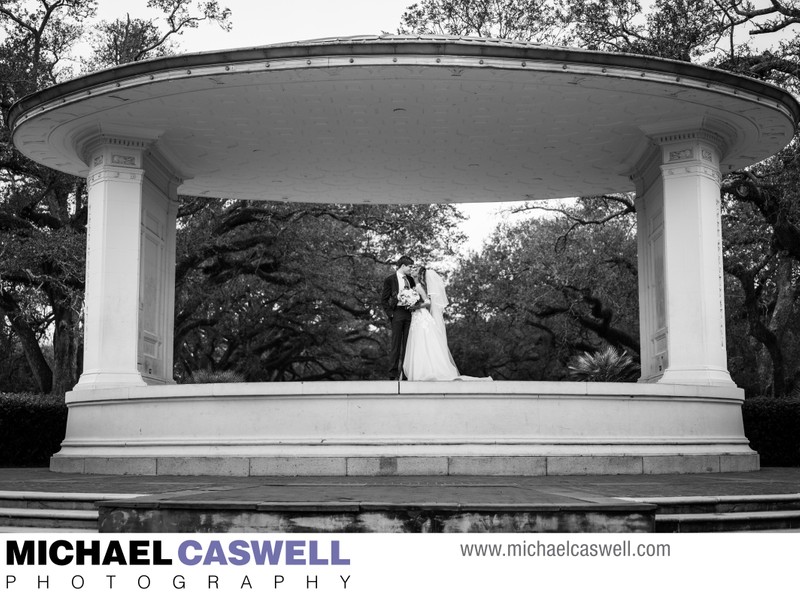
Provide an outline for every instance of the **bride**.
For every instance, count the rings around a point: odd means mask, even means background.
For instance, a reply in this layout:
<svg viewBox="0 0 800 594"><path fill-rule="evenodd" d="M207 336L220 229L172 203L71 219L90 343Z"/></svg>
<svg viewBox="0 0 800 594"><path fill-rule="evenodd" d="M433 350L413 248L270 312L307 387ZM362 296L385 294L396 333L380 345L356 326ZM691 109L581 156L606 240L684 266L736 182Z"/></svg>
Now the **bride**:
<svg viewBox="0 0 800 594"><path fill-rule="evenodd" d="M420 266L412 269L411 274L415 282L415 288L421 300L413 310L403 364L403 371L408 380L415 381L482 380L491 380L491 378L480 378L460 375L448 347L443 314L444 308L449 304L442 279L435 271Z"/></svg>

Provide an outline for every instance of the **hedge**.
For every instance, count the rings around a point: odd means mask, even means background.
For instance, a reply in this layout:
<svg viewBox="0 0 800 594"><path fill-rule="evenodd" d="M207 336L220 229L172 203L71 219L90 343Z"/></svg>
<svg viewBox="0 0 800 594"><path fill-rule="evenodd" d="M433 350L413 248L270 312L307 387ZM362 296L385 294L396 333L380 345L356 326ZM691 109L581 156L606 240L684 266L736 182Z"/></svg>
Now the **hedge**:
<svg viewBox="0 0 800 594"><path fill-rule="evenodd" d="M743 406L743 416L745 433L750 442L750 447L760 453L761 466L800 466L800 397L780 398L756 397L746 399Z"/></svg>
<svg viewBox="0 0 800 594"><path fill-rule="evenodd" d="M21 467L48 466L50 457L60 449L60 445L64 438L66 428L67 410L63 396L59 396L24 393L0 393L0 466L14 466Z"/></svg>

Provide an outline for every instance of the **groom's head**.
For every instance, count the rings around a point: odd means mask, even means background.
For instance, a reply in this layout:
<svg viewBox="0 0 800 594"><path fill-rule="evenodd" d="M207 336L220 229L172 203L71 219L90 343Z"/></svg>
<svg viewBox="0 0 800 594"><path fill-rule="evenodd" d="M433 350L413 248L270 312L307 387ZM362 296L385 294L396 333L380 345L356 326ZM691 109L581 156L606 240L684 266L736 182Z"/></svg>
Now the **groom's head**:
<svg viewBox="0 0 800 594"><path fill-rule="evenodd" d="M403 274L407 274L411 266L413 266L414 262L410 257L406 256L402 256L397 260L396 265L397 269L403 273Z"/></svg>

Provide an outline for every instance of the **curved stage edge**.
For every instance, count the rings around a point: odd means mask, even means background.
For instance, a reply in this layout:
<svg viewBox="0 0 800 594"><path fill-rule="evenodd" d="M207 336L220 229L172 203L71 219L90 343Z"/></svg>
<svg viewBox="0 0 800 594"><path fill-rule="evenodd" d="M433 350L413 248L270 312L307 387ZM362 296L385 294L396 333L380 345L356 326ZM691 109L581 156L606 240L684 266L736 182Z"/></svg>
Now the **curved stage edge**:
<svg viewBox="0 0 800 594"><path fill-rule="evenodd" d="M758 471L760 462L744 435L741 410L743 391L735 387L686 385L556 382L433 382L337 382L253 383L178 385L75 390L66 396L69 410L66 435L60 451L51 458L51 471L70 473L154 475L305 476L486 475L652 474Z"/></svg>

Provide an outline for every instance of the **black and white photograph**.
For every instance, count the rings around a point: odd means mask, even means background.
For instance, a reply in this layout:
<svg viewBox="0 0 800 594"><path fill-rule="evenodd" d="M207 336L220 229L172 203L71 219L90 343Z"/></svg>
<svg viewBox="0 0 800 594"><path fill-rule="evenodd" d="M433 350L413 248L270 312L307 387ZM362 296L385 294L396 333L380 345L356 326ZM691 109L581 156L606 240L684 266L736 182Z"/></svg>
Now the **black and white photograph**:
<svg viewBox="0 0 800 594"><path fill-rule="evenodd" d="M688 578L747 549L767 564L798 545L800 511L800 0L299 0L293 3L247 0L0 0L0 474L0 582L8 592L84 591L513 591L533 570L546 572L540 585L603 592L626 591L656 573L666 577L649 592L778 588L789 576ZM394 567L419 568L390 579Z"/></svg>

